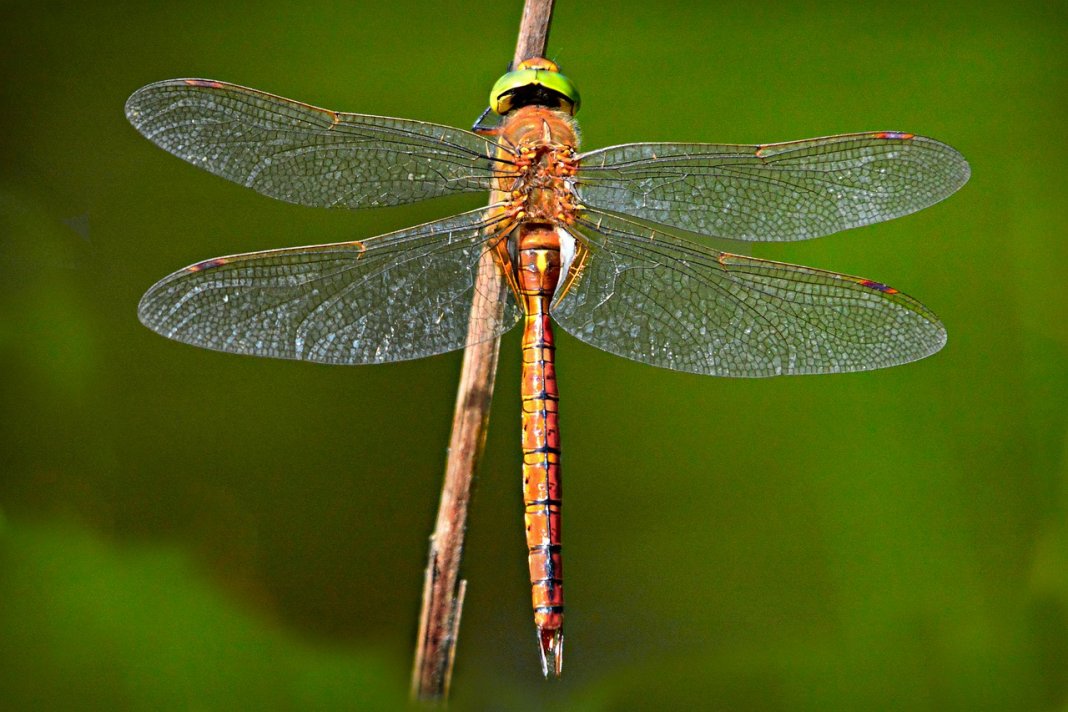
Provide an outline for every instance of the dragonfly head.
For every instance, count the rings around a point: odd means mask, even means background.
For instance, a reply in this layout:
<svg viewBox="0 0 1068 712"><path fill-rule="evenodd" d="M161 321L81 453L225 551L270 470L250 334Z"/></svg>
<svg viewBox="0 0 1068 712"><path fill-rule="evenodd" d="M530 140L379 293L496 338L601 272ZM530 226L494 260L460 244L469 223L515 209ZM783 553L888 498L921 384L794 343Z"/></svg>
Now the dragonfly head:
<svg viewBox="0 0 1068 712"><path fill-rule="evenodd" d="M544 106L566 112L573 115L578 111L580 103L579 92L573 83L564 75L560 73L557 65L552 61L542 58L534 58L523 61L513 70L502 76L493 86L490 96L490 107L498 114L502 116L517 108L530 105Z"/></svg>

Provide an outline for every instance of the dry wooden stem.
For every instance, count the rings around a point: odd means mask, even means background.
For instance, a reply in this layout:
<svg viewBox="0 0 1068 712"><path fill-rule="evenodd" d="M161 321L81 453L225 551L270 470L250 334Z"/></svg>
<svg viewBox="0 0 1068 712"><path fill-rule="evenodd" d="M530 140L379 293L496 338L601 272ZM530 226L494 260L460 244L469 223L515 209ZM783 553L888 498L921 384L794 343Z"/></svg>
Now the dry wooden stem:
<svg viewBox="0 0 1068 712"><path fill-rule="evenodd" d="M423 701L443 701L447 699L466 583L459 576L471 484L486 438L499 349L499 338L478 341L479 335L486 333L488 323L499 323L505 298L505 285L491 254L487 251L480 262L458 390L444 482L434 532L431 537L411 686L412 699ZM554 0L526 0L513 63L545 54Z"/></svg>

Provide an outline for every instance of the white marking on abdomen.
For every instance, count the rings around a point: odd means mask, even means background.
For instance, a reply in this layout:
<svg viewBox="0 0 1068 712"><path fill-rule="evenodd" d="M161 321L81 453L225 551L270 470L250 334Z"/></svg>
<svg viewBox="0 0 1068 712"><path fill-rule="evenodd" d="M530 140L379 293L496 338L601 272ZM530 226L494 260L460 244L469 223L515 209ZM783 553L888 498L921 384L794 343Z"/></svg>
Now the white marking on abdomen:
<svg viewBox="0 0 1068 712"><path fill-rule="evenodd" d="M560 257L561 263L560 276L553 295L554 301L561 289L568 281L569 272L576 253L576 239L567 229L562 226L557 226L556 231L559 240L560 248Z"/></svg>

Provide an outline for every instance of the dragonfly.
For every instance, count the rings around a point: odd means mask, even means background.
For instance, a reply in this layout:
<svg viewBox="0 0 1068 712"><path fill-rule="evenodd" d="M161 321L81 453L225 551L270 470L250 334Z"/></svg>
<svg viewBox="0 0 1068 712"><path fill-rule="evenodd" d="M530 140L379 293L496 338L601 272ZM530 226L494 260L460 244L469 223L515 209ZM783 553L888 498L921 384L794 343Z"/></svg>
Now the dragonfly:
<svg viewBox="0 0 1068 712"><path fill-rule="evenodd" d="M638 362L689 373L734 377L853 372L904 364L936 353L946 342L945 327L927 307L891 286L872 280L717 250L708 238L750 242L782 242L813 238L910 214L946 198L968 181L970 166L959 152L937 140L899 131L865 132L772 144L634 143L580 152L575 114L581 103L576 85L551 60L535 58L516 65L493 85L489 103L497 125L476 124L471 131L421 121L333 111L228 83L204 79L174 79L146 85L128 98L126 116L154 144L198 167L279 200L308 206L357 209L403 204L451 194L489 192L488 206L369 239L216 257L176 271L149 288L138 307L144 325L170 339L225 352L335 364L387 363L439 354L499 336L522 321L522 467L528 561L538 645L545 677L562 673L564 607L561 536L561 455L553 322L587 344ZM481 294L475 279L484 256L508 285L498 294ZM479 298L492 308L468 322Z"/></svg>

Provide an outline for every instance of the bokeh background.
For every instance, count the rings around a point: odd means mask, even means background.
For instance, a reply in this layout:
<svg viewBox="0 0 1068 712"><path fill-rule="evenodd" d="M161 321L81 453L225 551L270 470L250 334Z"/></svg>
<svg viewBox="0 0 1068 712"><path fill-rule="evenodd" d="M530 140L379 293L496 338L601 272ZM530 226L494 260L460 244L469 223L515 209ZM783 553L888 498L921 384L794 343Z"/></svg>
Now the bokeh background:
<svg viewBox="0 0 1068 712"><path fill-rule="evenodd" d="M749 381L704 378L644 367L559 336L566 481L567 665L560 683L540 679L526 577L519 480L519 333L504 338L491 429L472 507L464 573L469 582L452 691L455 709L1064 710L1068 685L1068 539L1065 447L1068 368L1065 208L1066 8L1065 3L582 3L559 0L548 52L581 87L586 147L641 140L769 142L860 130L905 130L944 139L969 157L974 178L957 196L917 215L811 242L755 247L755 255L871 277L915 294L943 318L951 337L944 351L924 362L873 373ZM134 311L141 293L158 278L199 259L242 251L366 237L478 206L477 196L365 213L321 211L282 204L204 173L155 148L126 124L124 98L151 80L187 76L218 78L338 109L470 126L512 54L521 2L4 3L0 21L0 709L395 709L404 705L427 543L437 504L460 357L457 353L398 365L343 368L235 357L168 342L139 325Z"/></svg>

